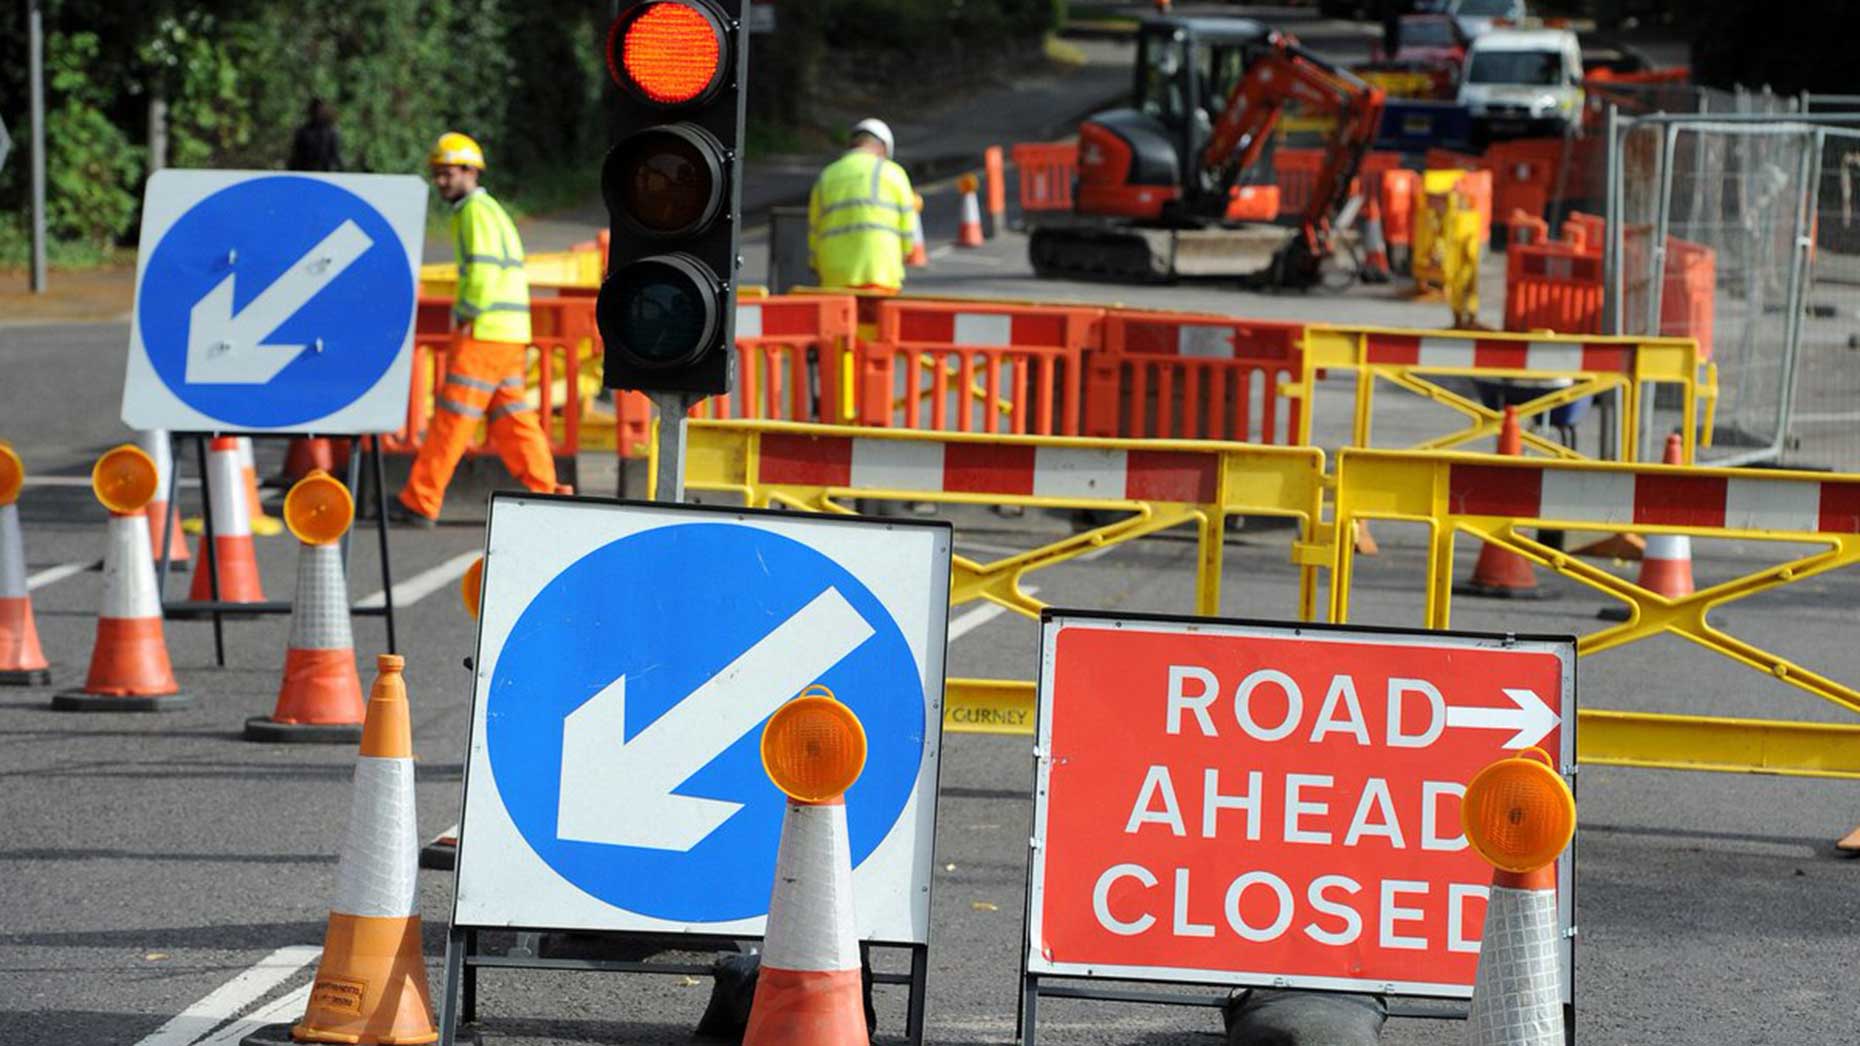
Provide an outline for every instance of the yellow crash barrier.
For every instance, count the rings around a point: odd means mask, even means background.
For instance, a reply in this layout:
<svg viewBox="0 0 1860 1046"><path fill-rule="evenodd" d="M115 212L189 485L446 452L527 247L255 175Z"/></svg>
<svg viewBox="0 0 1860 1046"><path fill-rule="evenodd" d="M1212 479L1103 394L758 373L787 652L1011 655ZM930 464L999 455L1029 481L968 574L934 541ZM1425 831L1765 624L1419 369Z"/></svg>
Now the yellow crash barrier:
<svg viewBox="0 0 1860 1046"><path fill-rule="evenodd" d="M686 489L736 494L752 507L784 506L814 512L848 512L847 497L1126 512L1122 518L989 563L958 555L953 558L950 604L987 600L1034 618L1045 605L1025 592L1021 583L1029 574L1099 550L1192 523L1197 533L1196 614L1219 613L1224 524L1229 515L1284 516L1297 520L1301 538L1293 553L1300 567L1300 612L1306 620L1315 613L1316 571L1325 561L1330 529L1320 522L1325 460L1321 450L1200 441L1090 439L905 431L758 421L691 421L687 427ZM656 440L649 468L655 484L658 462Z"/></svg>
<svg viewBox="0 0 1860 1046"><path fill-rule="evenodd" d="M1313 324L1305 331L1305 374L1328 370L1352 371L1357 375L1351 446L1370 448L1375 393L1383 381L1464 415L1470 423L1459 430L1425 441L1412 449L1447 450L1497 435L1504 415L1439 383L1442 376L1541 382L1542 393L1515 408L1521 421L1596 394L1612 391L1618 393L1620 446L1626 459L1634 460L1643 416L1650 403L1648 383L1677 385L1682 401L1682 441L1686 461L1692 461L1701 430L1708 444L1717 394L1716 365L1699 362L1697 342L1684 338L1575 336L1529 333L1426 331ZM1579 452L1527 429L1522 434L1526 448L1558 459L1581 459ZM1285 390L1306 400L1303 438L1308 442L1313 400L1309 376L1300 387Z"/></svg>
<svg viewBox="0 0 1860 1046"><path fill-rule="evenodd" d="M1365 519L1419 522L1430 528L1425 626L1449 628L1454 538L1461 532L1502 547L1623 602L1628 620L1579 638L1578 653L1586 656L1667 632L1676 635L1771 677L1807 691L1852 712L1860 712L1860 691L1722 630L1708 618L1719 607L1860 562L1860 476L1571 461L1482 455L1346 450L1338 458L1334 513L1339 533ZM1860 778L1860 725L1587 711L1580 717L1579 754L1588 763ZM1817 551L1675 598L1658 594L1524 535L1522 529L1543 528L1667 534L1818 545ZM1347 622L1354 552L1347 541L1333 544L1331 620Z"/></svg>

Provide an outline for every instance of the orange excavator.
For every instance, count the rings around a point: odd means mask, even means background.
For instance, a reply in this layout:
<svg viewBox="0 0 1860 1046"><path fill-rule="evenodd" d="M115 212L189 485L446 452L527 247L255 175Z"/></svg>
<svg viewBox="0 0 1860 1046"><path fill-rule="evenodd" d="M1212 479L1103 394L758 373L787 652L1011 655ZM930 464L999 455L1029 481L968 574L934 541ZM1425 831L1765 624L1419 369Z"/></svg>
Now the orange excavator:
<svg viewBox="0 0 1860 1046"><path fill-rule="evenodd" d="M1139 32L1134 106L1096 114L1080 126L1074 212L1042 216L1030 222L1029 260L1039 275L1163 282L1179 276L1241 276L1254 286L1300 289L1323 282L1339 218L1347 209L1353 181L1378 129L1384 97L1379 89L1302 47L1293 37L1247 18L1163 17L1145 19ZM1240 179L1264 156L1281 115L1294 106L1304 116L1326 116L1331 121L1320 169L1297 228L1236 220Z"/></svg>

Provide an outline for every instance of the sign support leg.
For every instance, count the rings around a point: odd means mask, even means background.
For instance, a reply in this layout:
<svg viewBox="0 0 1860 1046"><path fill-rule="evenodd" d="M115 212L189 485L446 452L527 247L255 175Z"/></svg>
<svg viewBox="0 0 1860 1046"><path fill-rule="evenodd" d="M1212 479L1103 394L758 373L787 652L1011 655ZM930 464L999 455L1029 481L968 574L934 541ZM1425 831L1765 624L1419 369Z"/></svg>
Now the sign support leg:
<svg viewBox="0 0 1860 1046"><path fill-rule="evenodd" d="M1028 974L1023 976L1020 1010L1017 1032L1017 1040L1020 1046L1035 1046L1036 1040L1037 1003L1039 996L1037 975Z"/></svg>
<svg viewBox="0 0 1860 1046"><path fill-rule="evenodd" d="M686 447L686 424L688 412L695 402L689 394L680 392L651 392L649 396L655 407L658 419L658 466L655 490L650 493L653 501L682 502L684 498L684 463Z"/></svg>
<svg viewBox="0 0 1860 1046"><path fill-rule="evenodd" d="M372 465L372 477L375 494L376 528L378 537L388 654L398 654L393 591L389 550L387 502L384 480L383 453L377 436L366 440Z"/></svg>
<svg viewBox="0 0 1860 1046"><path fill-rule="evenodd" d="M477 1022L478 970L476 965L468 962L463 965L461 981L460 1015L463 1023L470 1024ZM464 930L465 953L468 958L478 953L478 931L474 929Z"/></svg>
<svg viewBox="0 0 1860 1046"><path fill-rule="evenodd" d="M928 966L927 945L913 945L910 950L911 954L910 978L906 1030L906 1035L912 1046L923 1045L927 1002L927 980Z"/></svg>
<svg viewBox="0 0 1860 1046"><path fill-rule="evenodd" d="M179 468L171 452L166 514L162 522L161 554L157 574L157 601L165 606L166 600L166 583L172 568L171 548L175 536L168 528L179 525L181 515L177 498L179 485Z"/></svg>
<svg viewBox="0 0 1860 1046"><path fill-rule="evenodd" d="M211 438L209 434L196 434L197 459L201 477L203 533L200 558L195 568L208 570L210 596L214 604L212 612L216 666L224 668L223 617L218 605L221 593L218 579L214 529L212 513L212 484L210 474L208 446Z"/></svg>
<svg viewBox="0 0 1860 1046"><path fill-rule="evenodd" d="M365 518L361 513L362 497L359 493L360 471L360 456L363 452L362 436L350 436L348 440L349 450L345 479L345 484L356 504L357 518ZM345 567L345 577L349 558L350 546L354 528L346 530L340 540L342 556Z"/></svg>
<svg viewBox="0 0 1860 1046"><path fill-rule="evenodd" d="M459 1019L459 999L466 947L466 932L455 926L449 926L448 931L443 979L439 1039L440 1046L450 1046L454 1043Z"/></svg>

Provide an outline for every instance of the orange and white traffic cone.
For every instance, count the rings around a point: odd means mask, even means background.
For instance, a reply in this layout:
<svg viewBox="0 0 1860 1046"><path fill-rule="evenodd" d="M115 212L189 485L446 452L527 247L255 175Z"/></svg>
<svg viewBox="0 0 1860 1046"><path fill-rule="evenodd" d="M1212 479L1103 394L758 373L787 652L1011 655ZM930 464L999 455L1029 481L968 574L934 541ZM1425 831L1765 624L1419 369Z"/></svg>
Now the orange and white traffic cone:
<svg viewBox="0 0 1860 1046"><path fill-rule="evenodd" d="M1361 270L1360 277L1364 283L1373 284L1389 283L1392 278L1386 239L1384 235L1380 205L1372 194L1364 210L1364 227L1363 242L1365 257Z"/></svg>
<svg viewBox="0 0 1860 1046"><path fill-rule="evenodd" d="M262 502L257 475L255 453L250 437L236 437L239 455L241 482L244 490L252 533L261 536L274 536L282 532L284 528L281 520L266 514Z"/></svg>
<svg viewBox="0 0 1860 1046"><path fill-rule="evenodd" d="M966 248L978 248L984 246L985 240L977 191L979 186L978 180L973 174L960 176L957 185L962 195L961 219L956 246Z"/></svg>
<svg viewBox="0 0 1860 1046"><path fill-rule="evenodd" d="M316 470L332 473L336 472L334 451L330 439L322 437L298 437L289 442L281 477L286 484L294 484Z"/></svg>
<svg viewBox="0 0 1860 1046"><path fill-rule="evenodd" d="M410 715L400 655L379 655L356 767L347 842L340 857L336 898L328 920L323 952L303 1018L291 1030L297 1042L409 1044L435 1043L439 1035L433 1019L416 902L416 835Z"/></svg>
<svg viewBox="0 0 1860 1046"><path fill-rule="evenodd" d="M1678 599L1695 593L1690 536L1681 534L1646 534L1642 540L1641 563L1637 583L1641 588L1670 599ZM1669 465L1683 465L1683 441L1678 433L1669 434L1662 463ZM1627 621L1631 615L1628 607L1618 604L1605 607L1596 615L1602 620Z"/></svg>
<svg viewBox="0 0 1860 1046"><path fill-rule="evenodd" d="M823 687L815 686L771 715L762 738L763 763L771 778L789 797L778 853L764 946L743 1046L868 1046L869 1034L862 998L861 960L855 929L851 859L843 792L856 781L865 759L865 737L857 718Z"/></svg>
<svg viewBox="0 0 1860 1046"><path fill-rule="evenodd" d="M326 473L316 469L293 487L285 499L284 520L301 543L292 612L292 628L280 686L273 714L247 719L245 739L264 742L353 743L360 737L365 713L354 652L347 587L339 542L353 519L353 502L345 486Z"/></svg>
<svg viewBox="0 0 1860 1046"><path fill-rule="evenodd" d="M0 685L42 685L50 682L49 665L41 649L27 583L21 531L16 503L24 481L23 463L11 447L0 441Z"/></svg>
<svg viewBox="0 0 1860 1046"><path fill-rule="evenodd" d="M53 709L76 711L157 711L186 706L192 699L180 692L167 651L154 566L148 555L148 521L145 511L156 486L156 463L143 450L127 443L103 454L92 471L92 485L98 499L111 512L104 563L104 592L87 679L83 688L59 693L52 700Z"/></svg>
<svg viewBox="0 0 1860 1046"><path fill-rule="evenodd" d="M1541 750L1533 749L1487 766L1468 783L1462 803L1463 830L1470 844L1494 866L1465 1040L1468 1046L1562 1046L1566 1041L1560 968L1556 861L1574 834L1575 806L1569 788Z"/></svg>
<svg viewBox="0 0 1860 1046"><path fill-rule="evenodd" d="M209 447L209 510L212 514L214 537L210 548L203 532L188 599L199 602L213 600L210 574L218 573L218 601L225 603L261 602L265 601L257 565L247 498L242 477L237 437L215 437Z"/></svg>
<svg viewBox="0 0 1860 1046"><path fill-rule="evenodd" d="M147 509L150 525L152 558L161 561L165 541L169 563L182 563L190 560L190 554L181 531L179 509L167 500L174 468L170 439L166 429L144 431L138 435L138 444L155 461L157 469L156 492Z"/></svg>
<svg viewBox="0 0 1860 1046"><path fill-rule="evenodd" d="M1530 561L1516 552L1488 542L1482 548L1471 579L1453 590L1458 594L1496 598L1530 599L1541 597ZM1506 406L1497 447L1497 454L1517 456L1522 453L1521 432L1514 407Z"/></svg>
<svg viewBox="0 0 1860 1046"><path fill-rule="evenodd" d="M922 195L914 195L913 238L910 250L905 260L906 267L920 268L927 267L929 263L921 216L924 205Z"/></svg>

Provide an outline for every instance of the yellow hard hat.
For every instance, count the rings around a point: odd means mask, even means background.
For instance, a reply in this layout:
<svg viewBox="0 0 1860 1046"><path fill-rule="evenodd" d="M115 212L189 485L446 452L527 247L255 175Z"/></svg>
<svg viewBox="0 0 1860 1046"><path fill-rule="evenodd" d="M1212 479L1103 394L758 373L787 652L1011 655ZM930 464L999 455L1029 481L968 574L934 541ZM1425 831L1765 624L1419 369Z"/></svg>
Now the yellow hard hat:
<svg viewBox="0 0 1860 1046"><path fill-rule="evenodd" d="M429 166L464 166L483 170L486 165L481 147L471 137L459 132L449 131L439 137L429 155Z"/></svg>

